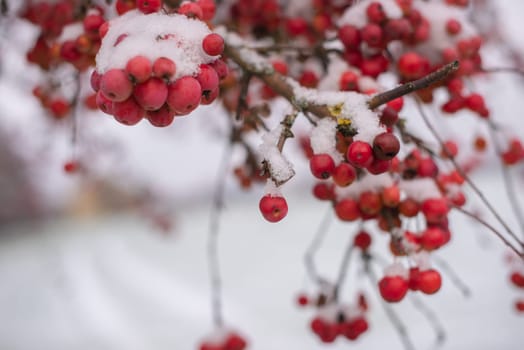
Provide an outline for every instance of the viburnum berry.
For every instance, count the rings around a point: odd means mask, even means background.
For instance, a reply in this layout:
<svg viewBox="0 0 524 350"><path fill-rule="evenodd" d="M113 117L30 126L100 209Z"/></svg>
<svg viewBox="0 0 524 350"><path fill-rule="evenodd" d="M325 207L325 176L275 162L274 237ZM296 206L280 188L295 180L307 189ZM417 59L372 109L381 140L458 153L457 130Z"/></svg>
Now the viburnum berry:
<svg viewBox="0 0 524 350"><path fill-rule="evenodd" d="M368 232L364 231L359 231L355 237L354 238L353 244L357 247L364 251L368 249L371 244L372 240L370 235Z"/></svg>
<svg viewBox="0 0 524 350"><path fill-rule="evenodd" d="M98 91L96 95L96 104L101 111L107 114L112 115L113 115L113 101L112 101L105 96L101 91Z"/></svg>
<svg viewBox="0 0 524 350"><path fill-rule="evenodd" d="M450 233L449 231L437 226L432 226L423 231L420 237L420 243L422 247L426 250L434 250L439 248L444 245L449 241L450 237Z"/></svg>
<svg viewBox="0 0 524 350"><path fill-rule="evenodd" d="M360 210L357 202L350 198L345 198L335 203L335 212L337 216L340 219L344 221L353 221L357 219L361 216Z"/></svg>
<svg viewBox="0 0 524 350"><path fill-rule="evenodd" d="M447 202L445 198L429 198L424 201L421 206L421 209L425 217L427 222L431 224L437 224L443 222L447 217L447 213L449 212L449 208Z"/></svg>
<svg viewBox="0 0 524 350"><path fill-rule="evenodd" d="M71 174L75 173L79 170L80 166L79 162L75 160L71 160L64 163L63 168L64 172Z"/></svg>
<svg viewBox="0 0 524 350"><path fill-rule="evenodd" d="M522 288L524 288L524 274L519 272L513 272L510 277L511 282L516 286Z"/></svg>
<svg viewBox="0 0 524 350"><path fill-rule="evenodd" d="M136 5L139 10L145 14L147 14L159 11L162 6L162 0L136 0Z"/></svg>
<svg viewBox="0 0 524 350"><path fill-rule="evenodd" d="M206 95L218 89L219 82L219 78L217 73L211 66L204 64L199 66L200 71L196 77L197 81L200 83L203 95Z"/></svg>
<svg viewBox="0 0 524 350"><path fill-rule="evenodd" d="M433 294L440 290L442 284L442 280L441 276L439 272L433 269L429 269L427 270L422 270L417 274L416 279L417 289L426 294Z"/></svg>
<svg viewBox="0 0 524 350"><path fill-rule="evenodd" d="M329 178L335 169L335 164L333 158L328 154L316 154L310 159L309 166L310 164L310 169L313 175L317 178L321 179L325 179Z"/></svg>
<svg viewBox="0 0 524 350"><path fill-rule="evenodd" d="M386 132L378 135L374 138L373 143L373 153L375 158L382 160L389 160L396 156L400 149L400 143L398 139L395 135L391 133Z"/></svg>
<svg viewBox="0 0 524 350"><path fill-rule="evenodd" d="M365 191L360 194L358 203L360 211L364 214L369 215L375 215L379 213L382 208L382 202L379 194L375 192L369 191Z"/></svg>
<svg viewBox="0 0 524 350"><path fill-rule="evenodd" d="M368 20L375 23L380 24L386 20L387 18L386 13L385 13L381 3L380 2L376 2L374 1L369 4L366 9L366 12Z"/></svg>
<svg viewBox="0 0 524 350"><path fill-rule="evenodd" d="M408 281L400 276L397 275L393 276L385 276L378 282L379 291L383 299L389 302L398 302L402 300L407 293L408 289Z"/></svg>
<svg viewBox="0 0 524 350"><path fill-rule="evenodd" d="M159 127L164 127L168 126L173 122L174 118L174 112L170 110L168 106L164 104L160 109L153 111L146 111L146 117L150 123L154 126Z"/></svg>
<svg viewBox="0 0 524 350"><path fill-rule="evenodd" d="M309 299L307 295L303 293L301 293L297 296L296 301L297 305L301 306L303 307L308 305L309 303Z"/></svg>
<svg viewBox="0 0 524 350"><path fill-rule="evenodd" d="M381 27L374 23L368 23L360 30L360 34L363 41L369 46L373 48L378 48L382 46L384 42L384 33Z"/></svg>
<svg viewBox="0 0 524 350"><path fill-rule="evenodd" d="M458 20L454 19L449 19L446 23L446 30L448 34L453 35L460 33L462 26L460 22Z"/></svg>
<svg viewBox="0 0 524 350"><path fill-rule="evenodd" d="M524 299L520 299L515 302L515 310L520 313L524 313Z"/></svg>
<svg viewBox="0 0 524 350"><path fill-rule="evenodd" d="M407 79L416 79L422 76L428 71L429 67L429 62L424 58L417 53L413 52L407 52L400 57L397 67L401 75Z"/></svg>
<svg viewBox="0 0 524 350"><path fill-rule="evenodd" d="M151 78L146 81L142 83L136 85L134 89L133 95L136 101L144 110L149 111L154 111L159 109L163 106L166 101L168 94L168 88L164 81L158 78Z"/></svg>
<svg viewBox="0 0 524 350"><path fill-rule="evenodd" d="M211 33L204 37L202 44L203 49L205 53L211 56L216 56L222 54L222 53L224 49L224 39L219 35L215 33Z"/></svg>
<svg viewBox="0 0 524 350"><path fill-rule="evenodd" d="M338 31L338 36L341 41L347 49L352 50L359 48L361 41L360 32L358 28L352 25L345 25L340 27Z"/></svg>
<svg viewBox="0 0 524 350"><path fill-rule="evenodd" d="M195 18L201 20L203 19L203 13L202 9L198 4L193 2L186 1L181 4L181 5L178 9L178 13L186 16L189 18Z"/></svg>
<svg viewBox="0 0 524 350"><path fill-rule="evenodd" d="M135 100L132 96L126 100L121 102L113 102L113 114L115 119L119 122L126 125L134 125L141 121L144 116L145 112L139 104Z"/></svg>
<svg viewBox="0 0 524 350"><path fill-rule="evenodd" d="M188 114L196 108L198 107L202 96L202 90L198 81L194 77L186 76L177 80L168 86L168 92L167 103L171 109L175 111L179 115L184 115Z"/></svg>
<svg viewBox="0 0 524 350"><path fill-rule="evenodd" d="M368 143L361 141L355 141L349 145L346 155L348 162L357 167L361 168L365 168L373 162L373 152L372 148Z"/></svg>
<svg viewBox="0 0 524 350"><path fill-rule="evenodd" d="M133 90L133 86L124 70L118 69L113 69L106 71L102 76L100 80L100 89L105 96L109 99L116 102L121 102L127 99L131 96Z"/></svg>
<svg viewBox="0 0 524 350"><path fill-rule="evenodd" d="M158 57L154 62L152 68L152 75L159 78L163 79L167 82L175 75L176 71L176 66L175 62L168 58L164 57Z"/></svg>
<svg viewBox="0 0 524 350"><path fill-rule="evenodd" d="M332 178L335 183L336 184L341 187L345 187L348 186L354 182L357 176L356 170L353 166L348 163L343 162L336 166L332 174Z"/></svg>
<svg viewBox="0 0 524 350"><path fill-rule="evenodd" d="M357 91L359 90L358 83L359 77L355 72L351 71L346 71L342 73L342 74L339 81L339 89L342 91Z"/></svg>
<svg viewBox="0 0 524 350"><path fill-rule="evenodd" d="M149 79L152 73L152 66L151 62L148 58L144 56L139 55L132 58L127 62L125 70L132 82L137 83L142 83Z"/></svg>
<svg viewBox="0 0 524 350"><path fill-rule="evenodd" d="M333 189L333 184L325 182L320 182L316 184L315 184L313 188L313 194L317 199L322 200L332 200L335 198L334 187Z"/></svg>
<svg viewBox="0 0 524 350"><path fill-rule="evenodd" d="M398 187L399 186L393 185L388 187L387 187L382 190L381 195L382 203L387 207L391 208L395 208L399 206L400 202L400 191Z"/></svg>
<svg viewBox="0 0 524 350"><path fill-rule="evenodd" d="M270 222L274 223L279 221L283 219L287 215L288 209L287 202L283 197L270 195L269 194L262 197L259 203L259 208L264 218Z"/></svg>
<svg viewBox="0 0 524 350"><path fill-rule="evenodd" d="M421 177L428 177L433 178L437 176L439 171L437 164L430 157L426 157L418 160L417 174Z"/></svg>

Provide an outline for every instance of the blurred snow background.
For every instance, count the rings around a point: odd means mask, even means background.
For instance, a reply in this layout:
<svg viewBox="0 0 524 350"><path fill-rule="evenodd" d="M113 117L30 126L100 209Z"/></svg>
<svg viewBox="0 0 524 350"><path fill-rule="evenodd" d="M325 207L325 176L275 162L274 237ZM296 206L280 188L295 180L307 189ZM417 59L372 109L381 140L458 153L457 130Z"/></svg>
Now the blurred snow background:
<svg viewBox="0 0 524 350"><path fill-rule="evenodd" d="M24 54L35 33L29 25L19 22L1 22L0 121L2 151L8 148L21 156L27 167L24 189L30 194L37 193L39 211L46 213L45 220L0 222L0 349L12 350L53 349L194 349L196 343L211 330L209 292L205 247L216 173L223 145L223 115L218 105L200 108L190 116L176 120L172 127L159 130L144 123L132 128L118 125L110 118L93 113L83 115L79 122L79 150L100 177L112 179L135 197L152 196L159 202L166 214L175 218L173 233L164 236L134 211L98 213L94 215L63 215L75 211L91 188L79 178L64 175L62 165L71 155L69 124L52 129L29 92L42 76L38 69L25 64ZM262 187L243 194L232 180L226 186L226 209L221 217L220 253L224 280L225 316L232 326L244 332L252 342L250 349L318 349L323 347L307 328L312 313L295 308L294 298L299 290L313 291L305 278L302 256L327 208L311 198L305 161L294 156L299 175L284 189L290 208L288 218L275 226L265 222L257 211ZM453 243L439 253L474 291L472 297L465 299L446 277L441 293L423 298L438 314L448 334L443 349L522 349L524 342L524 318L513 313L512 304L517 294L508 284L508 269L504 262L504 248L488 232L468 220L456 215L452 219ZM357 288L351 283L358 280L371 294L370 330L355 344L340 340L329 348L374 349L380 347L403 349L398 337L388 321L373 290L353 265L343 299L352 301ZM504 121L508 135L522 133L524 123L520 111L522 80L513 76L499 75L478 83L495 115ZM335 222L317 258L321 272L329 276L335 275L346 242L353 233L351 226ZM406 324L417 349L434 349L434 336L429 325L407 300L395 308ZM476 179L503 216L515 227L501 187L499 170L489 161ZM498 1L504 32L516 47L524 52L524 42L519 35L524 2L517 0ZM459 137L464 127L485 132L472 116L465 114L443 122L438 129L447 137ZM491 50L486 66L500 66L509 63L502 52ZM13 207L4 187L0 196L2 207ZM377 251L384 251L386 241L377 239ZM291 141L285 151L299 154ZM1 176L5 183L8 174L2 165ZM522 168L514 172L522 184ZM523 189L520 185L518 195L524 200Z"/></svg>

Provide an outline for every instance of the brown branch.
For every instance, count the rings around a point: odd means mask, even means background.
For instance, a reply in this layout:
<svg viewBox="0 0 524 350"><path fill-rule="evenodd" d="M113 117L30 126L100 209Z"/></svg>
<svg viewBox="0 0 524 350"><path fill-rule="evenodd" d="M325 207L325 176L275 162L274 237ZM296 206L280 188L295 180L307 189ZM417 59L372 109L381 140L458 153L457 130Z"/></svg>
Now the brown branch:
<svg viewBox="0 0 524 350"><path fill-rule="evenodd" d="M504 228L509 235L518 242L521 247L524 247L524 245L513 231L498 213L492 205L487 199L482 192L471 179L462 168L458 163L453 155L449 151L445 146L443 140L430 122L429 119L424 110L419 99L416 99L416 105L419 112L425 124L431 133L437 140L441 148L445 153L454 166L458 173L463 177L466 182L473 190L475 194L479 197L482 202L488 209L496 219Z"/></svg>
<svg viewBox="0 0 524 350"><path fill-rule="evenodd" d="M497 127L494 122L490 119L488 119L489 131L490 136L493 141L494 146L500 163L503 177L503 181L507 196L514 215L515 216L520 227L521 233L524 234L524 222L523 211L519 201L516 196L518 192L515 187L514 182L509 171L509 168L501 159L503 151L500 145L497 141L495 131Z"/></svg>
<svg viewBox="0 0 524 350"><path fill-rule="evenodd" d="M279 139L277 144L277 148L278 148L281 153L282 151L285 143L288 138L293 138L294 134L292 133L291 129L298 115L298 111L294 111L293 113L287 115L281 123L283 127L280 138Z"/></svg>
<svg viewBox="0 0 524 350"><path fill-rule="evenodd" d="M478 222L495 234L501 241L521 258L524 259L524 252L519 252L517 248L512 245L500 232L487 222L476 215L460 207L456 206L452 207L457 210L463 214L469 217Z"/></svg>
<svg viewBox="0 0 524 350"><path fill-rule="evenodd" d="M408 94L415 91L426 88L446 78L460 67L458 60L445 65L439 69L417 80L403 84L391 90L378 94L371 98L368 102L370 109L374 109L390 101Z"/></svg>
<svg viewBox="0 0 524 350"><path fill-rule="evenodd" d="M224 55L236 63L242 70L258 77L276 93L289 101L292 105L296 106L296 98L293 88L285 76L271 69L258 69L245 59L239 50L248 50L245 48L241 48L225 44ZM368 102L370 109L374 109L392 100L410 93L427 87L435 83L444 79L458 69L459 65L458 61L454 61L418 80L401 85L391 90L378 94L371 98ZM304 112L310 112L319 118L334 117L329 110L327 106L312 104L300 106L300 110Z"/></svg>

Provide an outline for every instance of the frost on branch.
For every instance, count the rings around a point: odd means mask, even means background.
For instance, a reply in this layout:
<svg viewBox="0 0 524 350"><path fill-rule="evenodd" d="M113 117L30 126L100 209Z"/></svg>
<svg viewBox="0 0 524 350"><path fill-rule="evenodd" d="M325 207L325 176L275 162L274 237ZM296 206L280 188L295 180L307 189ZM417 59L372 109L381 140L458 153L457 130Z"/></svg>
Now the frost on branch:
<svg viewBox="0 0 524 350"><path fill-rule="evenodd" d="M278 148L277 145L283 131L283 126L279 125L270 132L265 134L262 138L263 143L259 146L259 151L266 163L270 176L274 183L278 186L288 181L295 173L293 166L284 156Z"/></svg>
<svg viewBox="0 0 524 350"><path fill-rule="evenodd" d="M207 55L202 48L202 41L211 31L204 22L178 14L168 15L160 13L143 14L138 11L130 11L125 14L110 21L108 31L102 41L101 47L96 59L97 71L102 74L113 68L121 69L125 68L128 61L134 57L140 55L149 58L152 62L158 57L167 57L176 63L176 72L172 79L172 81L184 76L190 76L198 73L200 64L207 64L215 61L218 57Z"/></svg>

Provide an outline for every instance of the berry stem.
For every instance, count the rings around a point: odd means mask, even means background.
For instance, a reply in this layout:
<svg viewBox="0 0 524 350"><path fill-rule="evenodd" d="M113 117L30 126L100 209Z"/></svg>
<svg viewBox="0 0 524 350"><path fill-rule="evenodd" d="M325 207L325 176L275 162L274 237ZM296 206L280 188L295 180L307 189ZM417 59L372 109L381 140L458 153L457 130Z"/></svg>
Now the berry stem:
<svg viewBox="0 0 524 350"><path fill-rule="evenodd" d="M471 296L471 290L463 281L446 261L446 260L439 257L434 254L433 253L432 258L433 262L434 261L441 271L445 273L455 287L460 290L464 297L466 298Z"/></svg>
<svg viewBox="0 0 524 350"><path fill-rule="evenodd" d="M417 108L425 124L431 133L439 143L441 149L443 149L447 156L454 166L455 168L477 195L488 209L495 217L497 221L501 224L509 235L522 247L524 247L524 243L520 241L518 237L502 218L480 190L458 163L453 155L449 153L444 144L444 142L431 123L427 115L422 106L420 99L416 98L415 100ZM524 256L506 240L505 240L501 234L497 231L497 236L503 240L505 244L510 246L519 256Z"/></svg>
<svg viewBox="0 0 524 350"><path fill-rule="evenodd" d="M405 350L416 350L408 334L405 326L390 305L385 302L382 298L379 298L381 303L388 318L399 335L404 346ZM369 278L372 285L375 290L378 283L378 279L373 270L371 264L372 256L366 253L363 253L364 265L365 271Z"/></svg>
<svg viewBox="0 0 524 350"><path fill-rule="evenodd" d="M330 206L324 215L308 248L304 256L304 261L307 273L310 279L321 286L325 281L318 273L314 259L314 256L320 247L333 221L332 208Z"/></svg>
<svg viewBox="0 0 524 350"><path fill-rule="evenodd" d="M462 208L457 206L452 207L467 216L478 222L487 228L495 234L501 241L521 258L524 260L524 252L519 252L517 248L516 248L497 230L491 225L476 215Z"/></svg>
<svg viewBox="0 0 524 350"><path fill-rule="evenodd" d="M508 166L502 162L502 155L503 151L499 143L497 142L496 131L497 128L494 122L490 119L488 119L489 128L488 128L490 136L493 141L494 147L498 157L500 161L501 169L503 180L504 185L510 205L519 225L522 235L524 235L524 219L523 214L524 212L516 195L518 192L512 177Z"/></svg>
<svg viewBox="0 0 524 350"><path fill-rule="evenodd" d="M222 327L224 322L222 308L222 283L220 271L220 263L218 247L220 216L223 206L226 177L230 159L232 152L232 142L228 141L224 149L222 157L220 161L217 174L216 185L213 201L213 206L210 214L207 249L209 274L211 287L211 302L213 323L217 327Z"/></svg>
<svg viewBox="0 0 524 350"><path fill-rule="evenodd" d="M347 273L349 266L352 253L354 249L354 237L351 235L349 240L342 259L333 293L334 299L336 302L338 299L340 294L340 290L342 289ZM360 224L356 232L357 234L362 228Z"/></svg>
<svg viewBox="0 0 524 350"><path fill-rule="evenodd" d="M427 319L434 331L436 336L435 343L436 346L441 346L445 342L446 338L446 333L444 328L441 322L433 310L428 307L416 294L410 292L409 298L416 309Z"/></svg>

